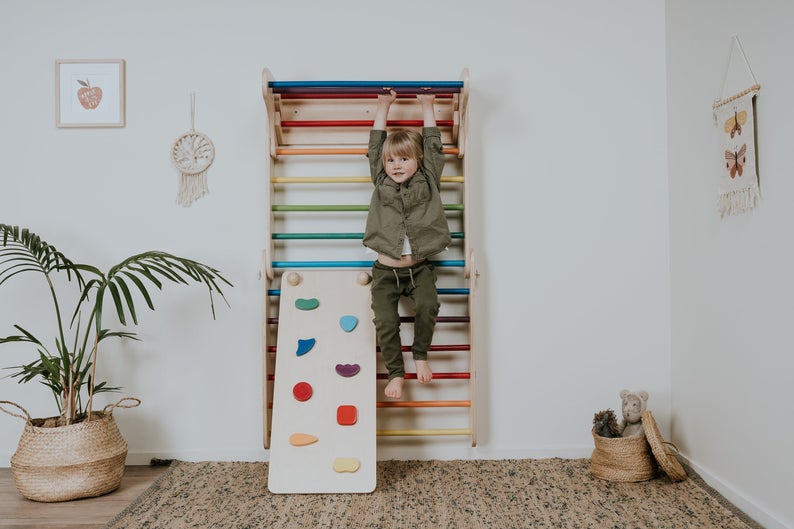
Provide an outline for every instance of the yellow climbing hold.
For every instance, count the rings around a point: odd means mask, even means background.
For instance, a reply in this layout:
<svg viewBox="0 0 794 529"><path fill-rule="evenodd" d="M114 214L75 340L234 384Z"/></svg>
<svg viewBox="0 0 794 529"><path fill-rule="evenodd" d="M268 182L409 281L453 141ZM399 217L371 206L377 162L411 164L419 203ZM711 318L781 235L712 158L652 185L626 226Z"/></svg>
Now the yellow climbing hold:
<svg viewBox="0 0 794 529"><path fill-rule="evenodd" d="M360 461L356 458L349 457L345 458L343 457L341 458L335 458L333 464L333 469L339 473L348 472L352 473L357 471L360 467Z"/></svg>

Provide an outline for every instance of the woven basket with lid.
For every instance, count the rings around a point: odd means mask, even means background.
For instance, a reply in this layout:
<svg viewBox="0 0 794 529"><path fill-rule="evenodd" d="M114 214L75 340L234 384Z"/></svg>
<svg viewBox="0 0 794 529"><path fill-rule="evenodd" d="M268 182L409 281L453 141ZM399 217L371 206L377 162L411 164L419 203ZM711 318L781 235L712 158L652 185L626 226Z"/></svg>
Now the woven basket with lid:
<svg viewBox="0 0 794 529"><path fill-rule="evenodd" d="M591 457L590 473L596 477L610 481L629 482L638 482L650 480L657 475L658 468L650 446L645 437L627 437L609 438L600 436L592 431L595 447Z"/></svg>
<svg viewBox="0 0 794 529"><path fill-rule="evenodd" d="M656 460L663 471L669 476L672 481L681 481L687 478L686 472L676 457L679 452L678 448L671 442L664 441L651 411L646 410L642 414L642 424L649 444Z"/></svg>

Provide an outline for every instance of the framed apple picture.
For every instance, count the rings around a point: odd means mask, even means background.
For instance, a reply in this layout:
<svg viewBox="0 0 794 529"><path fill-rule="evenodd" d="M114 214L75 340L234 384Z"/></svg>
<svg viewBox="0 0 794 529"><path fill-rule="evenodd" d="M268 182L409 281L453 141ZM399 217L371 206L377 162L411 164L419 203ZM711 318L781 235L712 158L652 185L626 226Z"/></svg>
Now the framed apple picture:
<svg viewBox="0 0 794 529"><path fill-rule="evenodd" d="M56 126L61 128L76 127L125 127L125 64L123 59L89 59L87 60L56 60Z"/></svg>

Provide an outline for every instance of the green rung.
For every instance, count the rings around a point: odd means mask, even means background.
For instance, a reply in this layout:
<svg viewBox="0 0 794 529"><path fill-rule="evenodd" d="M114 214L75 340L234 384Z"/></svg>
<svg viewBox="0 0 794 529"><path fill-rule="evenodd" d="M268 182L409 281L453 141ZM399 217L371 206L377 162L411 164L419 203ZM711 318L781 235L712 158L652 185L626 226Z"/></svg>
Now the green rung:
<svg viewBox="0 0 794 529"><path fill-rule="evenodd" d="M369 211L369 205L272 205L272 211L277 212L322 212L345 211ZM464 211L464 204L445 204L443 207L445 211Z"/></svg>

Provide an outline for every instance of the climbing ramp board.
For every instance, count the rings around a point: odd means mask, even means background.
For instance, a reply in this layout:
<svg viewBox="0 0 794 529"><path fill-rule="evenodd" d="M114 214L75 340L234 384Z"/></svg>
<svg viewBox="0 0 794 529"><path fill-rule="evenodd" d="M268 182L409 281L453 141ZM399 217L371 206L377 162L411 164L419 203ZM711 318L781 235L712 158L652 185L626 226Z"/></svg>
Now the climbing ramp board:
<svg viewBox="0 0 794 529"><path fill-rule="evenodd" d="M294 270L282 274L274 387L268 487L272 493L369 493L376 488L376 381L375 334L371 310L369 274L360 271Z"/></svg>

